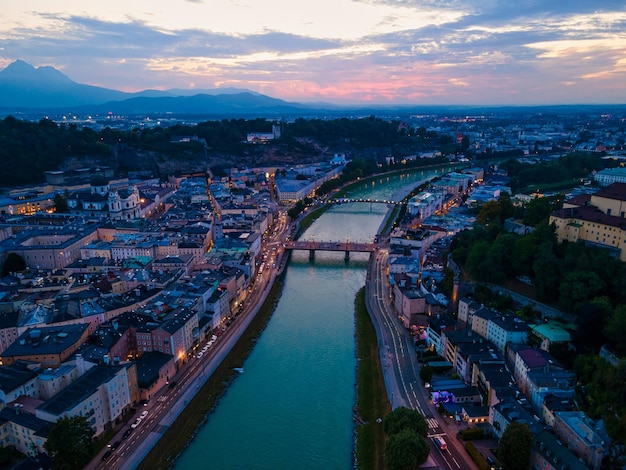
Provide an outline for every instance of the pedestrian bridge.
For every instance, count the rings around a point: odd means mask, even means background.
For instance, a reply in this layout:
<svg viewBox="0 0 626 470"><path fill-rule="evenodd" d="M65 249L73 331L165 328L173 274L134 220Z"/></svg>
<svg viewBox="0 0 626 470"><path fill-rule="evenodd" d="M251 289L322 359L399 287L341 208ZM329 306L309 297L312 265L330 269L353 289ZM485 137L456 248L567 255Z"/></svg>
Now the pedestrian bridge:
<svg viewBox="0 0 626 470"><path fill-rule="evenodd" d="M329 198L318 201L321 204L336 204L338 205L346 203L355 203L359 202L370 203L377 203L391 205L404 205L407 203L404 201L399 201L379 199L355 198Z"/></svg>
<svg viewBox="0 0 626 470"><path fill-rule="evenodd" d="M284 246L286 250L309 250L309 259L314 259L316 251L326 251L345 252L345 260L348 261L349 259L350 252L374 252L379 249L379 245L375 243L341 242L329 242L307 241L287 241Z"/></svg>

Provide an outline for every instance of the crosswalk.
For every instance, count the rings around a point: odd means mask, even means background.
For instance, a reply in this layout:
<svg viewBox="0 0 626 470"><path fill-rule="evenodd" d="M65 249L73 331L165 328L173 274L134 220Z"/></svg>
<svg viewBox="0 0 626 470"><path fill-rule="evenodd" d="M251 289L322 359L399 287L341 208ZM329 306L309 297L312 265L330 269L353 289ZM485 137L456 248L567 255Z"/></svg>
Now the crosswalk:
<svg viewBox="0 0 626 470"><path fill-rule="evenodd" d="M438 429L439 427L438 421L434 418L426 418L426 421L430 429Z"/></svg>

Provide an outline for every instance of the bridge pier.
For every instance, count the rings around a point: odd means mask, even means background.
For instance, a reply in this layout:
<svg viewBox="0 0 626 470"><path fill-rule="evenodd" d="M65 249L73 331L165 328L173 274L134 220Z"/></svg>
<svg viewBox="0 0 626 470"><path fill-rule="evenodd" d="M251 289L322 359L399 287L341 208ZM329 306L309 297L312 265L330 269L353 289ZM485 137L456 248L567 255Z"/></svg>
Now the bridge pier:
<svg viewBox="0 0 626 470"><path fill-rule="evenodd" d="M309 260L311 260L311 261L315 259L315 250L313 249L309 249Z"/></svg>
<svg viewBox="0 0 626 470"><path fill-rule="evenodd" d="M345 251L344 261L348 262L350 258L350 251L348 250Z"/></svg>

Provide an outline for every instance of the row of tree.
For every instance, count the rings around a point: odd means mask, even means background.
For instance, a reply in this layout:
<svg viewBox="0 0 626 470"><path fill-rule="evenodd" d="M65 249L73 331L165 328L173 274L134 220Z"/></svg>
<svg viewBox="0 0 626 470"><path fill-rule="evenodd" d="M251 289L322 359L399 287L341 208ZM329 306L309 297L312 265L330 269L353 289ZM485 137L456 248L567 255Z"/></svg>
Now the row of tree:
<svg viewBox="0 0 626 470"><path fill-rule="evenodd" d="M618 166L617 160L605 159L598 153L586 153L576 152L556 159L547 159L538 163L528 163L522 162L517 159L509 159L499 164L500 168L506 170L509 177L509 185L513 193L530 188L534 185L540 184L561 182L587 178L591 172Z"/></svg>
<svg viewBox="0 0 626 470"><path fill-rule="evenodd" d="M461 233L454 239L451 248L455 261L463 266L473 279L490 283L503 283L508 279L525 275L534 285L538 300L556 303L560 308L576 315L576 326L572 333L574 347L578 354L573 356L571 349L554 347L549 350L560 362L577 373L579 384L579 405L593 418L604 418L609 435L620 442L626 441L626 360L615 367L597 355L602 345L608 345L611 350L622 356L626 355L626 293L623 288L626 281L626 265L605 250L588 246L583 243L557 242L553 227L548 224L549 211L562 205L562 196L532 200L520 208L513 208L508 194L503 194L498 201L489 202L479 209L473 229ZM534 224L534 231L525 235L518 235L504 231L504 220L509 217L519 217ZM501 296L492 298L498 309L507 308L512 303Z"/></svg>
<svg viewBox="0 0 626 470"><path fill-rule="evenodd" d="M385 460L389 470L401 470L414 469L426 462L431 448L426 440L428 433L428 426L424 418L418 411L403 407L398 407L384 417L383 424L387 439L385 445Z"/></svg>
<svg viewBox="0 0 626 470"><path fill-rule="evenodd" d="M462 232L453 242L452 249L455 259L465 265L469 272L476 280L488 282L501 282L506 279L521 276L529 277L535 286L539 299L548 302L558 301L565 311L577 312L584 304L601 296L608 296L616 304L626 303L626 294L621 287L626 279L625 265L605 250L587 246L582 243L557 242L554 228L548 224L550 212L563 206L563 195L534 199L518 208L512 205L510 195L503 193L498 201L491 201L480 207L473 229ZM504 230L504 221L510 218L518 218L534 229L523 236Z"/></svg>
<svg viewBox="0 0 626 470"><path fill-rule="evenodd" d="M88 127L79 128L74 124L61 124L45 119L38 122L23 121L10 116L0 121L0 165L13 171L0 173L0 186L9 186L40 183L44 181L44 172L61 169L68 159L94 161L124 170L140 156L147 155L158 161L173 159L189 162L203 162L212 155L239 157L246 155L259 147L246 144L248 133L271 132L274 123L265 119L236 119L202 122L195 125L176 125L168 127L136 128L128 130L119 130L106 127L98 131ZM421 128L414 133L399 121L389 121L371 116L363 119L308 120L301 119L288 123L280 123L281 137L271 145L283 145L286 153L296 150L300 153L320 156L321 149L339 149L348 148L354 151L377 150L366 154L386 165L385 157L389 155L396 158L417 153L422 150L442 149L447 154L461 151L462 147L453 142L451 137ZM193 137L187 141L180 137ZM415 166L412 161L406 166Z"/></svg>

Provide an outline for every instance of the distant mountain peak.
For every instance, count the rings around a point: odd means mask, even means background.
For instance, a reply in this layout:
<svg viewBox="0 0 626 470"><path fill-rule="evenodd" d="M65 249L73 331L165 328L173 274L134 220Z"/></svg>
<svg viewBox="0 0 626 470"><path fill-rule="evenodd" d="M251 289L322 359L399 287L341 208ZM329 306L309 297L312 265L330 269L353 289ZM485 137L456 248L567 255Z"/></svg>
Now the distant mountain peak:
<svg viewBox="0 0 626 470"><path fill-rule="evenodd" d="M136 93L127 93L100 87L77 83L52 66L41 66L36 68L22 60L16 60L0 72L0 95L2 99L0 107L4 112L27 109L52 110L60 111L71 107L73 112L79 109L89 113L110 111L112 109L124 114L141 114L150 113L203 114L218 115L254 113L283 113L302 108L298 103L290 103L248 90L233 88L206 90L199 89L183 90L147 90Z"/></svg>
<svg viewBox="0 0 626 470"><path fill-rule="evenodd" d="M18 59L13 62L6 67L5 71L18 72L26 71L27 72L31 72L35 70L35 68L30 64L20 59Z"/></svg>
<svg viewBox="0 0 626 470"><path fill-rule="evenodd" d="M46 81L59 84L60 83L70 84L75 83L71 79L61 72L53 67L49 66L42 66L35 68L30 64L22 60L18 59L5 68L4 70L0 71L0 79L8 81L14 81L39 82Z"/></svg>

